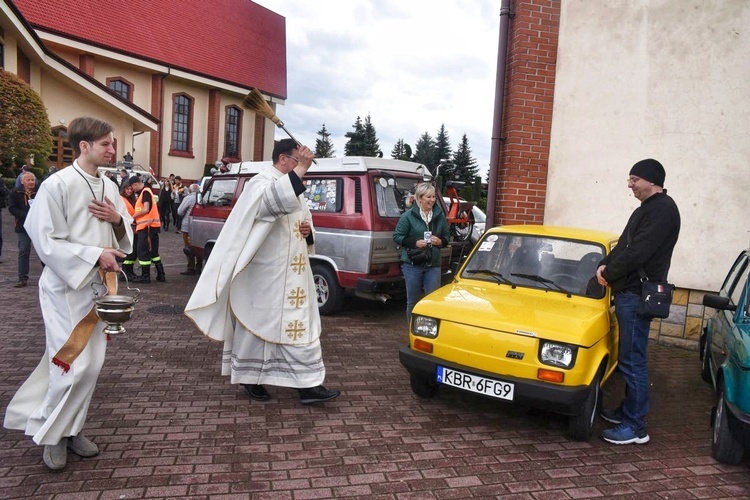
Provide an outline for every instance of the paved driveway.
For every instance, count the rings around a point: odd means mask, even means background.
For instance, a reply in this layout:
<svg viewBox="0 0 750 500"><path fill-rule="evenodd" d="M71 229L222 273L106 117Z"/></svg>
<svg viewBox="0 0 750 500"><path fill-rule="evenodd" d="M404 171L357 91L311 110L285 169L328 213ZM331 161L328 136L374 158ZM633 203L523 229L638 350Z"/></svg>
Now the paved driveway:
<svg viewBox="0 0 750 500"><path fill-rule="evenodd" d="M20 432L0 429L0 498L129 499L133 498L302 499L351 497L397 499L498 498L541 499L608 497L643 498L750 498L750 459L737 466L722 465L711 459L709 418L712 396L710 388L700 380L697 353L672 347L650 346L653 409L650 415L650 444L618 447L595 438L586 443L568 441L565 420L555 415L508 406L448 389L429 402L415 398L396 354L406 339L403 301L385 305L350 299L344 312L324 319L323 344L328 386L342 390L342 397L324 405L300 406L295 390L271 387L273 399L266 403L251 403L243 391L219 375L220 345L203 337L181 313L196 279L178 275L184 266L180 236L172 232L162 235L162 253L169 281L142 286L143 294L126 334L110 341L106 361L90 410L86 432L97 442L103 453L90 460L71 455L65 471L49 472L41 461L41 450ZM2 416L11 396L40 360L45 345L36 284L41 267L33 256L30 286L14 290L16 243L7 211L3 211L5 243L0 266L0 343L0 404ZM618 378L608 388L608 397L623 389Z"/></svg>

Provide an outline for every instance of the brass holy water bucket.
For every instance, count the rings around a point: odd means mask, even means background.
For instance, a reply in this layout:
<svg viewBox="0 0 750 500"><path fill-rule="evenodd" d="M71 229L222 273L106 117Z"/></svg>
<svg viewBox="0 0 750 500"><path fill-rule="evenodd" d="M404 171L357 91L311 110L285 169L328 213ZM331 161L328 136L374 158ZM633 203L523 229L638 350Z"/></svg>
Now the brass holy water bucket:
<svg viewBox="0 0 750 500"><path fill-rule="evenodd" d="M127 290L136 292L134 296L121 294L111 295L106 294L108 290L107 286L103 283L93 282L91 285L94 297L95 311L100 320L108 324L102 332L111 335L119 335L125 333L124 323L130 320L134 311L141 292L139 288L130 288L127 276L124 271L120 271L125 277L125 281ZM97 290L97 286L103 287L105 291L104 296Z"/></svg>

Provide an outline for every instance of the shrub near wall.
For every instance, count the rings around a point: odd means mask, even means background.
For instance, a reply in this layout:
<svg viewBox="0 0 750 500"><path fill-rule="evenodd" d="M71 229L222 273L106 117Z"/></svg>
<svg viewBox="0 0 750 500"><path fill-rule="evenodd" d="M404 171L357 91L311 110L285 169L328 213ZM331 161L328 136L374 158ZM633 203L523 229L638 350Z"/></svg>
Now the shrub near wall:
<svg viewBox="0 0 750 500"><path fill-rule="evenodd" d="M3 166L3 176L15 177L15 172L7 170L30 154L34 154L35 168L42 172L46 171L46 160L52 152L52 144L49 118L45 107L39 95L25 82L12 73L0 69L0 129L0 160Z"/></svg>

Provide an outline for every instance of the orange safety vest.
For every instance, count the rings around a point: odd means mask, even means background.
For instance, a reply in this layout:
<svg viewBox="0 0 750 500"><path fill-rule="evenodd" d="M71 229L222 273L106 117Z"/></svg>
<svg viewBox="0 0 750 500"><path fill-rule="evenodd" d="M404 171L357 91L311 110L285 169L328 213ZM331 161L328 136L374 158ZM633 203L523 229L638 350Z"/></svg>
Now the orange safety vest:
<svg viewBox="0 0 750 500"><path fill-rule="evenodd" d="M130 201L130 199L124 196L121 196L122 199L125 205L128 212L131 217L133 217L135 213L135 208Z"/></svg>
<svg viewBox="0 0 750 500"><path fill-rule="evenodd" d="M151 227L156 228L161 227L160 218L156 201L156 198L153 194L150 188L144 187L140 193L136 202L134 217L136 225L136 232L144 230ZM145 191L151 194L151 205L148 213L144 213L143 196Z"/></svg>

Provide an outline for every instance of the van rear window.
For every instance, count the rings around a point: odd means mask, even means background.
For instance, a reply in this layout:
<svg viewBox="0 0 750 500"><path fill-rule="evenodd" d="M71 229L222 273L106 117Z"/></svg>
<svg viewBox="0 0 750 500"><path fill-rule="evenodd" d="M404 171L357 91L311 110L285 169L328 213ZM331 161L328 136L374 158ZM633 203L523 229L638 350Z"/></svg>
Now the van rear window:
<svg viewBox="0 0 750 500"><path fill-rule="evenodd" d="M307 200L308 207L311 212L340 212L342 208L342 192L343 180L340 178L305 178L303 182L306 188L304 195Z"/></svg>

